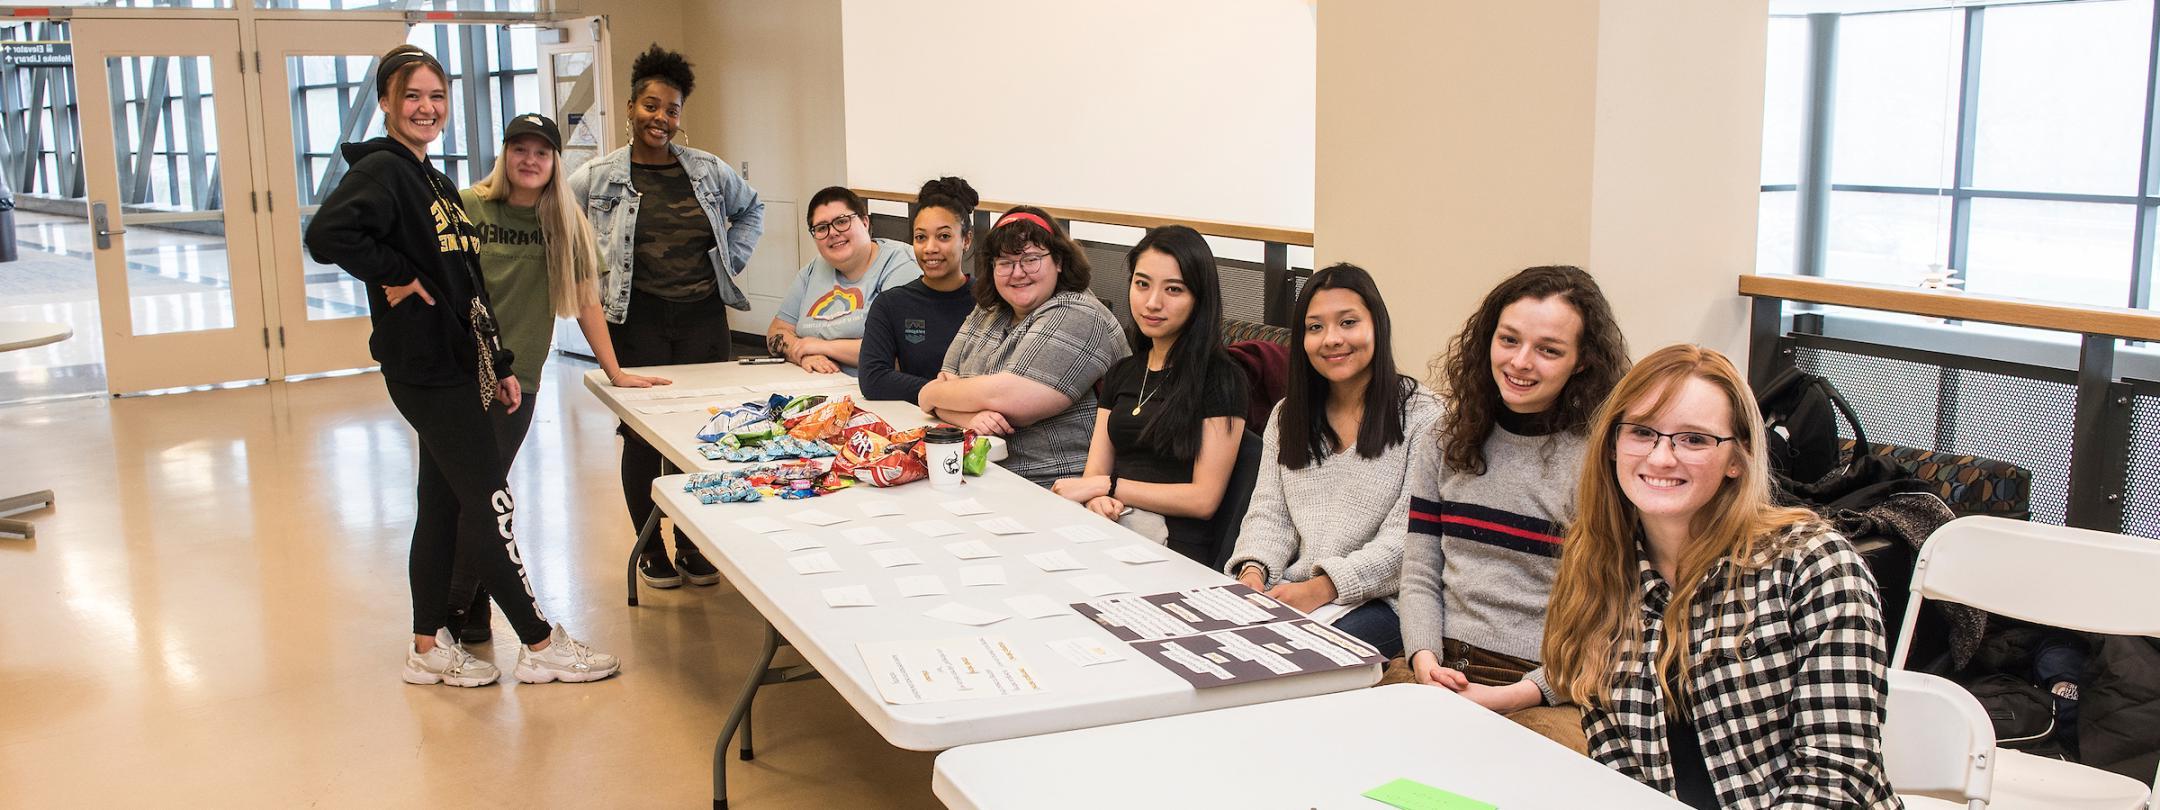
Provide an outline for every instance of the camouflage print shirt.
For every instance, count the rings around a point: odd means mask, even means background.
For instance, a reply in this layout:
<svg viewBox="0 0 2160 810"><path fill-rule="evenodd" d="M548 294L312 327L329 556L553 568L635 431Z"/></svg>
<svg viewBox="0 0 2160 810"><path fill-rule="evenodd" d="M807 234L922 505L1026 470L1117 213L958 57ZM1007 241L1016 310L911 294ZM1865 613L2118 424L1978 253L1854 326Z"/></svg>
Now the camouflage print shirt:
<svg viewBox="0 0 2160 810"><path fill-rule="evenodd" d="M681 302L699 301L714 294L717 285L708 254L718 244L713 227L697 200L690 177L680 162L663 165L632 163L632 185L645 199L635 230L633 289L667 300Z"/></svg>

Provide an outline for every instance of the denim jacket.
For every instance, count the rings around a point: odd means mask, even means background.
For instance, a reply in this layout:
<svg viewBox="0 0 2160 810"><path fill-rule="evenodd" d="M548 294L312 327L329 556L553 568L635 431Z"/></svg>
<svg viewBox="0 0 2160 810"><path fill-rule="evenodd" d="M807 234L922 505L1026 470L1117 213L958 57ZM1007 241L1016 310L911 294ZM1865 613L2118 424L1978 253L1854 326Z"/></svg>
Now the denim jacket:
<svg viewBox="0 0 2160 810"><path fill-rule="evenodd" d="M603 260L599 287L605 318L609 323L625 323L632 288L637 214L642 195L631 186L630 146L625 146L581 165L569 178L569 186L591 221ZM764 207L757 194L729 165L707 152L671 143L668 148L689 175L694 191L716 235L725 234L709 254L722 302L737 310L751 309L746 296L732 279L743 271L761 234Z"/></svg>

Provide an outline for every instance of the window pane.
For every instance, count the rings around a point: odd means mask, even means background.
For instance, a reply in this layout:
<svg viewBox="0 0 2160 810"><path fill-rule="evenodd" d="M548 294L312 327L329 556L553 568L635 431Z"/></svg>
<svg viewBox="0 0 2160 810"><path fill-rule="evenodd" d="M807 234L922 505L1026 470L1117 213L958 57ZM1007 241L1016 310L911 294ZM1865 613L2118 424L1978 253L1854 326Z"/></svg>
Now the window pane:
<svg viewBox="0 0 2160 810"><path fill-rule="evenodd" d="M1797 184L1804 132L1806 80L1808 64L1808 22L1802 18L1780 18L1769 19L1763 145L1762 184Z"/></svg>
<svg viewBox="0 0 2160 810"><path fill-rule="evenodd" d="M1993 189L2125 194L2135 193L2140 155L2148 38L2151 30L2151 0L2112 0L2105 2L2047 4L1988 8L1982 28L1982 59L1974 170L1974 186Z"/></svg>
<svg viewBox="0 0 2160 810"><path fill-rule="evenodd" d="M1757 273L1794 273L1797 191L1761 192L1759 207Z"/></svg>
<svg viewBox="0 0 2160 810"><path fill-rule="evenodd" d="M1933 195L1832 192L1825 273L1826 277L1903 285L1913 285L1935 265L1946 263L1951 204L1948 198Z"/></svg>
<svg viewBox="0 0 2160 810"><path fill-rule="evenodd" d="M1963 12L1956 9L1845 16L1839 22L1832 165L1833 182L1850 184L1948 187L1953 176L1956 131L1958 68L1962 51Z"/></svg>
<svg viewBox="0 0 2160 810"><path fill-rule="evenodd" d="M2062 302L2112 306L2127 306L2133 253L2134 206L2125 205L1975 198L1972 204L1969 266L1966 270L1968 291Z"/></svg>

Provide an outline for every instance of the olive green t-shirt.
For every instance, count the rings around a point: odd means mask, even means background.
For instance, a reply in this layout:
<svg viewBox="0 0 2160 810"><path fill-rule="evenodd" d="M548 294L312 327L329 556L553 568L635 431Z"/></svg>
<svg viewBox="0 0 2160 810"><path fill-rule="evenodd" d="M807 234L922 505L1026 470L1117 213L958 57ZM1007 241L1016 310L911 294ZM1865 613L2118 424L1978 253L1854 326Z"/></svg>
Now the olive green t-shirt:
<svg viewBox="0 0 2160 810"><path fill-rule="evenodd" d="M551 281L547 266L544 239L536 208L520 208L503 201L486 201L469 189L461 192L462 202L480 237L480 263L502 341L515 355L511 369L525 392L537 391L550 347L555 320L551 303Z"/></svg>

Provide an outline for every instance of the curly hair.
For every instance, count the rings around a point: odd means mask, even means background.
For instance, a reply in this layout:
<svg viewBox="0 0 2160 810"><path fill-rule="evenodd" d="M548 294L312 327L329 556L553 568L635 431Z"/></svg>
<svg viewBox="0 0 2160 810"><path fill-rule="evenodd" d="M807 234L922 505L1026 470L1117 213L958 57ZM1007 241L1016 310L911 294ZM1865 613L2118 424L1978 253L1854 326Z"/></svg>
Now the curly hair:
<svg viewBox="0 0 2160 810"><path fill-rule="evenodd" d="M974 212L980 201L978 194L964 178L951 176L944 176L925 182L917 194L917 203L920 209L942 208L951 213L958 222L962 235L972 235Z"/></svg>
<svg viewBox="0 0 2160 810"><path fill-rule="evenodd" d="M1039 247L1045 250L1058 268L1054 292L1084 292L1090 290L1091 268L1084 252L1073 242L1059 222L1045 210L1033 206L1021 205L1010 209L998 223L988 230L982 243L977 246L973 259L974 271L972 294L978 306L1010 315L1014 309L998 292L995 285L995 262L1002 256L1019 254L1027 247ZM1016 213L1025 213L1034 219L1009 218Z"/></svg>
<svg viewBox="0 0 2160 810"><path fill-rule="evenodd" d="M1502 310L1519 300L1562 296L1579 314L1583 329L1577 341L1578 362L1551 414L1560 428L1581 436L1587 431L1589 419L1630 366L1625 342L1608 302L1594 279L1580 267L1556 265L1526 268L1495 286L1449 343L1447 350L1431 361L1428 372L1449 401L1441 432L1443 462L1448 468L1482 474L1487 470L1483 448L1495 425L1497 410L1505 407L1492 371L1492 344Z"/></svg>
<svg viewBox="0 0 2160 810"><path fill-rule="evenodd" d="M680 53L663 49L658 44L654 44L634 59L631 70L632 94L633 99L640 95L649 83L657 80L672 86L687 100L694 89L695 79L691 64Z"/></svg>

